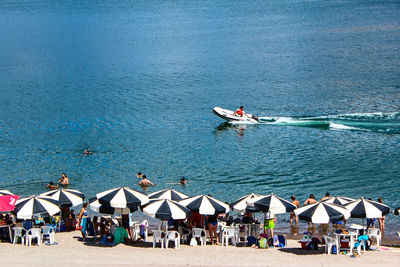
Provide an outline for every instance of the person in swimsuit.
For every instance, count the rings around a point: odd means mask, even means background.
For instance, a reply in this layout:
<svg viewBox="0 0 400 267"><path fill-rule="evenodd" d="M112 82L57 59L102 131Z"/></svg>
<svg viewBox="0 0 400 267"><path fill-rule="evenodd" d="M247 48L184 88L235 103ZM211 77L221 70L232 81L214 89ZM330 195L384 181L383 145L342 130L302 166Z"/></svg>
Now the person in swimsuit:
<svg viewBox="0 0 400 267"><path fill-rule="evenodd" d="M53 182L51 180L48 185L45 187L51 190L54 190L58 188L60 186L58 185L55 186Z"/></svg>
<svg viewBox="0 0 400 267"><path fill-rule="evenodd" d="M85 152L84 150L85 155L91 155L92 153L89 149L85 149Z"/></svg>
<svg viewBox="0 0 400 267"><path fill-rule="evenodd" d="M378 218L379 226L381 233L382 237L384 236L385 226L385 215L382 215L382 217ZM383 204L383 200L382 198L378 198L378 203L379 203Z"/></svg>
<svg viewBox="0 0 400 267"><path fill-rule="evenodd" d="M58 182L63 186L65 186L69 184L69 179L64 172L63 174L62 172L62 177L60 178Z"/></svg>
<svg viewBox="0 0 400 267"><path fill-rule="evenodd" d="M142 179L139 183L140 186L145 187L154 186L154 185L151 181L146 178L146 175L144 175L143 174Z"/></svg>
<svg viewBox="0 0 400 267"><path fill-rule="evenodd" d="M187 180L186 182L185 177L182 177L180 180L180 184L182 185L186 185L187 184Z"/></svg>
<svg viewBox="0 0 400 267"><path fill-rule="evenodd" d="M317 203L317 202L313 194L310 194L309 198L304 202L304 205L307 205ZM310 222L308 223L309 227L310 229L313 224Z"/></svg>
<svg viewBox="0 0 400 267"><path fill-rule="evenodd" d="M293 211L292 213L291 211L290 218L290 224L291 226L293 222L293 218L295 219L295 223L297 226L298 222L298 218ZM290 202L296 206L297 209L300 205L300 203L299 202L294 195L291 196L292 202Z"/></svg>
<svg viewBox="0 0 400 267"><path fill-rule="evenodd" d="M310 194L309 198L304 202L304 205L307 205L317 203L313 194Z"/></svg>
<svg viewBox="0 0 400 267"><path fill-rule="evenodd" d="M87 223L88 214L87 209L88 203L86 202L84 202L79 215L78 218L79 225L81 226L81 233L83 238L85 238L86 237Z"/></svg>
<svg viewBox="0 0 400 267"><path fill-rule="evenodd" d="M330 198L330 194L328 191L323 198L322 197L320 201L322 201Z"/></svg>
<svg viewBox="0 0 400 267"><path fill-rule="evenodd" d="M215 215L207 215L206 219L207 223L207 227L209 231L211 243L213 246L214 242L214 237L215 235L216 244L219 245L219 236L217 233L217 215L213 214Z"/></svg>

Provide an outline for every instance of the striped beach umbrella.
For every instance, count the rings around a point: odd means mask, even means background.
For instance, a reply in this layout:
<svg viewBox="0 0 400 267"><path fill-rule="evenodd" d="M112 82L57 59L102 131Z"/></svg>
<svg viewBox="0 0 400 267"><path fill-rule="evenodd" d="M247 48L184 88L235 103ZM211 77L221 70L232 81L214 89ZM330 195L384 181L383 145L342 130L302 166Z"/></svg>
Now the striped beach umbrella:
<svg viewBox="0 0 400 267"><path fill-rule="evenodd" d="M112 207L113 208L122 208L137 209L137 207L147 204L149 200L148 196L138 191L132 189L128 187L118 187L96 194L96 197L100 204Z"/></svg>
<svg viewBox="0 0 400 267"><path fill-rule="evenodd" d="M344 206L345 205L351 202L355 201L355 199L350 198L346 197L342 197L336 196L335 197L331 197L323 200L320 202L331 203Z"/></svg>
<svg viewBox="0 0 400 267"><path fill-rule="evenodd" d="M112 208L112 207L108 205L104 205L100 204L97 198L95 197L89 199L89 207L94 211L101 213L107 214L111 214L111 215L115 213L123 214L127 214L131 212L133 212L137 210L137 207L131 208L132 209L126 208Z"/></svg>
<svg viewBox="0 0 400 267"><path fill-rule="evenodd" d="M7 190L0 190L0 196L9 195L14 195L14 194Z"/></svg>
<svg viewBox="0 0 400 267"><path fill-rule="evenodd" d="M314 223L325 224L329 223L331 221L338 221L342 219L342 218L346 219L350 217L350 212L345 208L341 206L334 204L322 202L319 202L312 204L298 208L294 210L295 214L302 220Z"/></svg>
<svg viewBox="0 0 400 267"><path fill-rule="evenodd" d="M59 202L51 197L45 196L37 196L33 195L28 197L22 198L17 200L13 213L15 214L18 219L31 219L35 215L43 214L47 214L51 216L59 212L60 212Z"/></svg>
<svg viewBox="0 0 400 267"><path fill-rule="evenodd" d="M261 196L262 195L252 193L251 194L244 196L234 201L230 204L230 207L234 210L241 213L248 212L255 212L259 211L257 208L250 206L246 202Z"/></svg>
<svg viewBox="0 0 400 267"><path fill-rule="evenodd" d="M179 201L180 204L186 207L192 211L193 212L197 212L203 215L212 215L217 214L226 213L230 211L229 205L210 196L206 195L199 195L192 197Z"/></svg>
<svg viewBox="0 0 400 267"><path fill-rule="evenodd" d="M159 190L161 191L154 192L148 195L150 199L166 199L170 200L179 201L183 199L188 198L188 196L173 189L169 188L170 189Z"/></svg>
<svg viewBox="0 0 400 267"><path fill-rule="evenodd" d="M265 196L261 196L248 200L247 203L250 206L256 207L258 209L263 212L267 212L269 211L274 214L278 214L283 213L290 212L294 211L297 207L295 205L288 201L273 194Z"/></svg>
<svg viewBox="0 0 400 267"><path fill-rule="evenodd" d="M42 193L41 196L48 196L54 198L54 199L59 201L61 207L69 207L76 206L82 204L85 197L83 193L77 190L69 189L56 189L58 190L53 190L48 192Z"/></svg>
<svg viewBox="0 0 400 267"><path fill-rule="evenodd" d="M349 210L352 218L379 218L389 213L390 211L390 207L384 204L375 201L362 198L357 200L356 200L345 205L345 208Z"/></svg>
<svg viewBox="0 0 400 267"><path fill-rule="evenodd" d="M150 202L144 206L142 208L143 213L149 216L161 219L162 220L167 220L171 218L175 220L182 219L186 219L190 215L191 211L187 208L175 201L170 200L166 199L153 199L155 200L150 200Z"/></svg>

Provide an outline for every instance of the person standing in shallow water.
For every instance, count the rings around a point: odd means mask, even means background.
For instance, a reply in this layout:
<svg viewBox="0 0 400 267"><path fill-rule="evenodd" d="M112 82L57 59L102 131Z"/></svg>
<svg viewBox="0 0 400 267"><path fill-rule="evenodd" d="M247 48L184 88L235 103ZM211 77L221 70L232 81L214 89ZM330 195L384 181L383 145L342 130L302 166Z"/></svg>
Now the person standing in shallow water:
<svg viewBox="0 0 400 267"><path fill-rule="evenodd" d="M290 215L290 224L291 226L293 222L293 218L295 218L295 223L297 226L298 222L298 218L293 211L292 211ZM299 202L294 195L291 196L292 202L290 202L296 206L297 209L300 205L300 203Z"/></svg>
<svg viewBox="0 0 400 267"><path fill-rule="evenodd" d="M381 233L382 237L384 236L385 226L385 215L382 215L382 217L378 218L379 226ZM383 200L382 198L378 198L377 202L378 200L378 204L379 203L383 204Z"/></svg>
<svg viewBox="0 0 400 267"><path fill-rule="evenodd" d="M146 175L144 175L143 174L142 179L139 183L140 186L145 187L154 186L154 185L151 181L147 179Z"/></svg>

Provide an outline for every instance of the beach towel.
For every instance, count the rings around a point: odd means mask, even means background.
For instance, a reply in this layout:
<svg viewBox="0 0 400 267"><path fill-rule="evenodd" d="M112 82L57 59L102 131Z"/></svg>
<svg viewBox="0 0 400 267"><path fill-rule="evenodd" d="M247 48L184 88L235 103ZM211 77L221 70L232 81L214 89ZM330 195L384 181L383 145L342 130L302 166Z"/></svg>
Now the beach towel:
<svg viewBox="0 0 400 267"><path fill-rule="evenodd" d="M259 241L259 248L263 249L267 249L268 247L268 242L266 238L261 238Z"/></svg>

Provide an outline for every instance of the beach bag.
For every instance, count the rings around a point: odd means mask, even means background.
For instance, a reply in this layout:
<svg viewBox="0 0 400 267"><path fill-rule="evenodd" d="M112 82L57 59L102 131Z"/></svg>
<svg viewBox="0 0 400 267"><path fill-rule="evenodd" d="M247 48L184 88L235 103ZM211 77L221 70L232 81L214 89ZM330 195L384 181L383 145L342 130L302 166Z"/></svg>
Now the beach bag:
<svg viewBox="0 0 400 267"><path fill-rule="evenodd" d="M333 245L331 249L331 253L334 254L338 253L337 252L337 248L336 245Z"/></svg>
<svg viewBox="0 0 400 267"><path fill-rule="evenodd" d="M190 241L190 246L194 246L192 247L197 246L197 241L193 236Z"/></svg>
<svg viewBox="0 0 400 267"><path fill-rule="evenodd" d="M261 238L259 241L259 248L263 249L267 249L268 247L268 243L266 238Z"/></svg>

